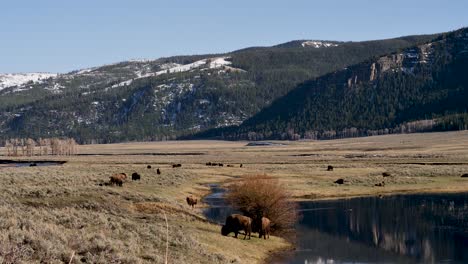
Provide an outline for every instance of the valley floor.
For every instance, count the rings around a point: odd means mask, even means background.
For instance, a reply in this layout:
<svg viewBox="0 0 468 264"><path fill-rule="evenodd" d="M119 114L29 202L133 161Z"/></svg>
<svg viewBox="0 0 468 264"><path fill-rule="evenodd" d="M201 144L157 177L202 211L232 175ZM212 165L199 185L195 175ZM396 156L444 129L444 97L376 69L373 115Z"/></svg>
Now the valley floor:
<svg viewBox="0 0 468 264"><path fill-rule="evenodd" d="M312 199L329 199L368 195L388 195L398 193L439 192L468 192L468 178L459 177L468 171L468 131L456 132L396 135L326 141L275 142L280 144L269 146L246 146L247 142L200 141L182 141L79 146L79 156L67 157L26 157L16 159L39 160L65 160L69 162L61 166L35 167L0 167L0 259L29 262L68 262L73 255L72 263L163 263L168 245L168 263L260 263L273 253L290 246L287 241L277 237L264 241L256 237L246 241L220 235L220 226L207 222L202 213L203 203L193 210L184 202L187 195L201 197L209 192L208 183L228 184L231 180L244 175L264 173L279 178L297 200ZM123 187L98 186L108 180L110 175L121 172L142 174L141 181L124 183ZM207 167L205 162L221 162L225 167ZM182 168L172 168L173 162L182 164ZM345 183L340 185L333 183L341 177ZM328 164L334 166L334 171L327 171ZM156 168L161 168L162 175L156 174ZM382 177L383 172L390 173L389 177ZM374 186L384 181L384 187ZM166 216L169 232L166 233ZM11 157L0 156L0 160ZM226 167L229 163L235 167Z"/></svg>

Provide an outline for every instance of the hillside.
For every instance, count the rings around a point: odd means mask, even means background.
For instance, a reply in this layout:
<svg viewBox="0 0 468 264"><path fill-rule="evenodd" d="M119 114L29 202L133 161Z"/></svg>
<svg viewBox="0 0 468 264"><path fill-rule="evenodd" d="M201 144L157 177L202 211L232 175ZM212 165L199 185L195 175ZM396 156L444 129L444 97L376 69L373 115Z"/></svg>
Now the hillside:
<svg viewBox="0 0 468 264"><path fill-rule="evenodd" d="M391 54L368 60L305 82L252 117L239 126L208 132L201 136L222 136L229 139L293 139L304 138L321 139L421 131L433 131L467 129L468 77L465 72L468 67L468 28L442 35L433 41L405 49Z"/></svg>
<svg viewBox="0 0 468 264"><path fill-rule="evenodd" d="M41 137L62 136L75 137L80 143L125 141L132 140L164 140L197 133L208 129L238 125L289 92L302 82L384 54L398 51L433 39L436 35L425 35L383 40L361 42L295 41L271 47L261 47L249 48L225 54L217 54L163 58L154 60L129 61L70 72L35 81L16 83L12 86L4 87L0 92L0 132L3 139L13 137Z"/></svg>

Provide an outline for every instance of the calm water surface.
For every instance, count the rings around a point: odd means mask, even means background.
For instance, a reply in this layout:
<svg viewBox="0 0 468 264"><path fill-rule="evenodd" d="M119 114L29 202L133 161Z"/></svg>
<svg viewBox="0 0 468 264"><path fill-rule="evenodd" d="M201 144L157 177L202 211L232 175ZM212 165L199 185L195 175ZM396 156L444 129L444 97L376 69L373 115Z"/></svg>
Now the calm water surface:
<svg viewBox="0 0 468 264"><path fill-rule="evenodd" d="M463 194L409 195L397 195L380 198L376 197L355 198L343 200L325 201L313 201L300 203L301 212L302 216L296 227L297 233L297 245L296 250L273 261L275 263L468 263L468 193ZM223 190L216 186L212 186L213 194L207 197L205 202L213 206L204 212L207 217L219 223L223 223L225 219L232 211L225 203L222 198Z"/></svg>

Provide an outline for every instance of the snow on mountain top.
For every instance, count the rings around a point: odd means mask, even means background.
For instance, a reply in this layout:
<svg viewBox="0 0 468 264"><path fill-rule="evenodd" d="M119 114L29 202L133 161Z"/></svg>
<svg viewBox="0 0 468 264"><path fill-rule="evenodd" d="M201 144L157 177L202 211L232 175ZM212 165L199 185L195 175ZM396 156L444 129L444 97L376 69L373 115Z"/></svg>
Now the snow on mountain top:
<svg viewBox="0 0 468 264"><path fill-rule="evenodd" d="M301 43L302 47L306 47L310 46L315 48L328 47L335 47L339 45L334 43L329 42L315 41L306 41Z"/></svg>
<svg viewBox="0 0 468 264"><path fill-rule="evenodd" d="M35 83L51 77L55 77L59 74L49 73L19 73L15 74L0 74L0 90L1 90L8 87L15 86L19 86L27 83L31 81Z"/></svg>
<svg viewBox="0 0 468 264"><path fill-rule="evenodd" d="M162 65L165 67L160 67L164 69L164 70L159 71L142 75L134 79L139 79L154 76L156 76L168 73L185 72L205 65L211 69L220 68L231 64L231 62L226 60L230 57L217 57L219 58L204 59L187 64L184 65L173 63ZM111 86L111 88L120 87L120 86L129 85L133 82L134 78Z"/></svg>

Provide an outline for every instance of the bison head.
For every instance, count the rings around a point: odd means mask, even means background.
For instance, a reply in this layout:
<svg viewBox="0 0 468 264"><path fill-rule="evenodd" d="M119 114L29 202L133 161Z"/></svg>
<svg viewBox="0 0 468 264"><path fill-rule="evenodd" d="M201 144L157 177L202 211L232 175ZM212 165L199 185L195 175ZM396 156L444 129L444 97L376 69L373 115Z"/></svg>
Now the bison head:
<svg viewBox="0 0 468 264"><path fill-rule="evenodd" d="M230 232L229 228L225 225L223 225L221 229L221 233L223 236L227 236Z"/></svg>

